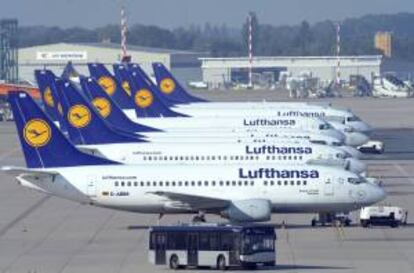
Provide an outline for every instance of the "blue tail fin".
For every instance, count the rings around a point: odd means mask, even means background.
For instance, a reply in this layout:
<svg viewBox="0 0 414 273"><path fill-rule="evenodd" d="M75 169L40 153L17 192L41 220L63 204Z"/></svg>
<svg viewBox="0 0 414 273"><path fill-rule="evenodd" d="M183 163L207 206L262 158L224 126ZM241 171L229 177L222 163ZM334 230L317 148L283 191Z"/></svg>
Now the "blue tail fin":
<svg viewBox="0 0 414 273"><path fill-rule="evenodd" d="M59 119L58 106L57 108L58 101L52 91L52 86L54 82L55 75L51 71L45 70L35 70L35 76L41 95L42 101L44 105L45 112L48 114L51 119L55 121Z"/></svg>
<svg viewBox="0 0 414 273"><path fill-rule="evenodd" d="M63 116L61 101L58 95L56 88L56 80L57 78L53 72L49 70L36 70L35 73L37 81L38 81L39 89L44 89L45 91L43 95L42 95L44 106L46 113L53 112L51 113L56 117L52 120L59 122L60 130L67 132L67 128L65 120Z"/></svg>
<svg viewBox="0 0 414 273"><path fill-rule="evenodd" d="M65 101L62 105L64 116L66 118L68 130L71 141L77 144L98 144L119 143L142 142L136 135L120 132L118 132L114 129L100 117L100 114L95 109L69 81L61 80L57 82L57 88L61 99Z"/></svg>
<svg viewBox="0 0 414 273"><path fill-rule="evenodd" d="M27 166L30 168L41 168L64 167L90 165L100 165L119 164L112 161L100 158L90 155L81 152L74 147L59 130L50 118L42 111L28 94L24 92L9 92L8 101L10 103Z"/></svg>
<svg viewBox="0 0 414 273"><path fill-rule="evenodd" d="M156 93L150 85L150 84L146 82L142 75L137 71L132 72L127 69L124 65L115 64L113 65L115 73L123 80L128 82L131 88L131 94L134 100L135 109L138 117L185 117L186 115L174 112L167 107L161 102Z"/></svg>
<svg viewBox="0 0 414 273"><path fill-rule="evenodd" d="M164 95L168 98L171 98L172 100L182 104L185 103L204 102L208 101L194 96L193 96L186 91L178 81L174 77L168 69L161 63L153 63L153 68L156 79L158 86L162 93Z"/></svg>
<svg viewBox="0 0 414 273"><path fill-rule="evenodd" d="M104 119L108 122L115 128L119 128L130 133L143 132L155 132L160 130L136 123L130 120L120 108L93 78L89 78L81 77L81 85L83 90L89 97L95 107Z"/></svg>
<svg viewBox="0 0 414 273"><path fill-rule="evenodd" d="M146 73L140 66L139 64L133 63L129 63L128 65L128 69L131 73L136 72L140 76L135 80L139 82L137 83L143 85L145 84L148 85L155 94L162 104L169 108L174 106L177 102L164 96L158 87ZM145 81L142 84L141 81Z"/></svg>
<svg viewBox="0 0 414 273"><path fill-rule="evenodd" d="M105 91L118 105L122 109L134 109L133 101L130 96L129 86L125 85L122 81L122 83L109 72L103 64L99 63L88 63L88 67L91 77L95 78Z"/></svg>

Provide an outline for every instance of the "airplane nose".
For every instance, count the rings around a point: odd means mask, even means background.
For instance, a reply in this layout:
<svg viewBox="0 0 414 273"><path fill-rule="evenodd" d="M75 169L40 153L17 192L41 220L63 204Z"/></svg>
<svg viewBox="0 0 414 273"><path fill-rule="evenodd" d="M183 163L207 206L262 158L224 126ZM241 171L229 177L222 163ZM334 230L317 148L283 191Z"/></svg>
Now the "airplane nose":
<svg viewBox="0 0 414 273"><path fill-rule="evenodd" d="M362 133L358 132L353 132L349 133L346 133L345 136L345 144L351 146L356 147L364 144L369 141L369 137L366 135Z"/></svg>
<svg viewBox="0 0 414 273"><path fill-rule="evenodd" d="M331 129L329 130L321 131L325 133L324 134L335 138L339 141L343 143L346 139L344 134L341 132L335 129Z"/></svg>
<svg viewBox="0 0 414 273"><path fill-rule="evenodd" d="M342 146L338 147L338 148L346 152L352 156L354 158L361 158L362 156L361 152L359 152L356 148L348 146Z"/></svg>
<svg viewBox="0 0 414 273"><path fill-rule="evenodd" d="M366 184L370 187L370 188L367 200L367 203L371 205L379 202L383 200L387 197L387 194L385 190L379 185L371 183Z"/></svg>
<svg viewBox="0 0 414 273"><path fill-rule="evenodd" d="M367 164L357 159L353 158L348 158L347 160L349 168L350 171L355 173L358 174L365 172L367 169Z"/></svg>
<svg viewBox="0 0 414 273"><path fill-rule="evenodd" d="M371 133L373 130L372 126L364 122L353 122L351 125L351 127L355 129L357 131L362 133L367 134Z"/></svg>

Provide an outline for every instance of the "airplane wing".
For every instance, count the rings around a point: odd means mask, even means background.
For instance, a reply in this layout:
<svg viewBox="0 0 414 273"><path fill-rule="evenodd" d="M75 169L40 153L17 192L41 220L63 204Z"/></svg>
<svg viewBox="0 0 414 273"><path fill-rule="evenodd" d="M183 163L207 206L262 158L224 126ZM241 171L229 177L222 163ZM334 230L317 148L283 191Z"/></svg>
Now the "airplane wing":
<svg viewBox="0 0 414 273"><path fill-rule="evenodd" d="M164 191L156 191L154 192L146 192L149 194L154 194L160 196L166 197L172 201L176 201L170 204L170 206L178 208L187 208L191 210L216 209L225 208L230 204L229 200L217 198L207 197L199 195L187 194L179 193Z"/></svg>
<svg viewBox="0 0 414 273"><path fill-rule="evenodd" d="M45 169L31 169L22 167L4 166L0 168L0 170L8 174L13 176L28 175L33 175L39 177L53 177L59 175L59 173L58 172Z"/></svg>

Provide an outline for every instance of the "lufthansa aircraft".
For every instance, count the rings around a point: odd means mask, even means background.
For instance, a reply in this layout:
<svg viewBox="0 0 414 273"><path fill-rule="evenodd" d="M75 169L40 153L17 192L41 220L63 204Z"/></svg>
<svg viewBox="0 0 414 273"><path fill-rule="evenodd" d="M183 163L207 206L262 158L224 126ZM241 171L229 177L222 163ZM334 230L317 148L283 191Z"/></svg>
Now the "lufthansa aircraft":
<svg viewBox="0 0 414 273"><path fill-rule="evenodd" d="M386 196L385 191L378 185L356 174L341 169L314 165L293 166L274 164L250 164L187 166L177 165L122 165L112 161L92 156L78 151L40 109L33 113L24 113L29 107L23 104L31 100L16 100L26 97L25 93L11 93L8 100L12 107L18 133L28 168L14 167L2 167L3 171L15 176L21 185L73 201L109 208L135 212L160 214L169 213L193 213L200 212L217 213L235 222L264 221L269 220L272 212L307 212L314 213L351 211L383 200Z"/></svg>

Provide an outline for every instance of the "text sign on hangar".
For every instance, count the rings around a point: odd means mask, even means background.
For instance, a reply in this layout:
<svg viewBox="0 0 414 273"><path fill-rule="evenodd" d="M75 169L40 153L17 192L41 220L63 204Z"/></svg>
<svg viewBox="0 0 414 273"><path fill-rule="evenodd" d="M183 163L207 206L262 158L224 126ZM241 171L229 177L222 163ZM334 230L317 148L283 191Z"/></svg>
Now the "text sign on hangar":
<svg viewBox="0 0 414 273"><path fill-rule="evenodd" d="M39 51L37 52L36 53L36 59L40 61L50 61L57 60L55 61L64 60L87 60L87 52L85 51Z"/></svg>

